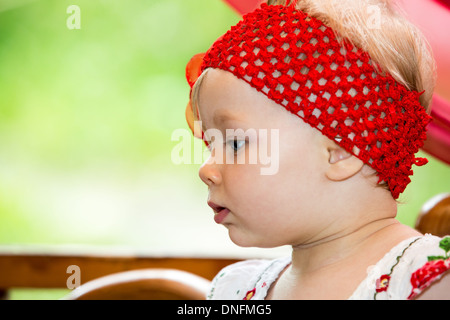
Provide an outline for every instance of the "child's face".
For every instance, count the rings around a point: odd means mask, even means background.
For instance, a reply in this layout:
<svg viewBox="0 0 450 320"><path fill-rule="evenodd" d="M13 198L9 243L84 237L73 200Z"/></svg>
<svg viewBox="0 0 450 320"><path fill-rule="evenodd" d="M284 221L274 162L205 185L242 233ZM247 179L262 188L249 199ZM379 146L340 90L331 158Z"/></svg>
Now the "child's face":
<svg viewBox="0 0 450 320"><path fill-rule="evenodd" d="M200 168L199 175L209 188L208 201L229 209L229 213L215 218L228 229L231 240L241 246L273 247L283 245L294 245L308 242L332 221L321 210L322 197L326 192L327 181L323 173L329 157L323 141L327 139L323 135L246 83L225 71L213 69L207 73L200 90L198 103L199 113L204 129L217 129L222 132L225 142L212 148L210 157ZM254 164L249 161L249 154L266 145L272 161L278 161L277 172L267 175L261 175L261 169L269 165L258 162ZM254 130L257 134L256 139L226 139L226 129ZM279 130L279 139L272 139L272 130ZM227 163L226 155L234 157L234 164ZM267 129L267 134L261 134L260 129ZM225 114L230 116L226 119L220 116ZM222 153L222 159L215 158ZM238 164L239 159L246 163ZM277 155L271 154L275 150Z"/></svg>

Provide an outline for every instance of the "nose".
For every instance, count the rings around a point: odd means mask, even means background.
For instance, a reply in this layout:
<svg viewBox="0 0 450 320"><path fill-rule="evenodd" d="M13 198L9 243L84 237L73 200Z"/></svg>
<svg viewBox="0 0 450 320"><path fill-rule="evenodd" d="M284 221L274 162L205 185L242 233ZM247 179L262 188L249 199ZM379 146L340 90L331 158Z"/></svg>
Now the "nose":
<svg viewBox="0 0 450 320"><path fill-rule="evenodd" d="M220 184L222 181L222 177L221 173L219 169L219 165L213 162L213 158L210 156L201 166L199 170L199 176L204 183L211 187L211 186Z"/></svg>

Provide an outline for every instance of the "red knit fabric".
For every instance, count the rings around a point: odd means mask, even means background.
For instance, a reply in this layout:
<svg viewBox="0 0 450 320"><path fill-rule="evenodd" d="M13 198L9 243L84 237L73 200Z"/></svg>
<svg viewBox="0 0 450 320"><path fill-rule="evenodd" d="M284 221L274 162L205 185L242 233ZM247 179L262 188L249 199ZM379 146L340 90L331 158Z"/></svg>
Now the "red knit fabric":
<svg viewBox="0 0 450 320"><path fill-rule="evenodd" d="M333 30L317 19L307 16L304 12L296 10L291 6L271 5L262 4L261 8L244 16L240 22L214 43L204 57L201 72L208 68L218 68L232 73L324 134L377 171L380 181L386 181L395 200L403 192L410 180L409 176L413 174L412 165L424 165L428 160L421 158L415 158L415 154L423 144L426 137L426 127L431 119L419 102L420 93L408 90L388 74L384 75L377 71L368 54L354 46L348 41L339 42Z"/></svg>

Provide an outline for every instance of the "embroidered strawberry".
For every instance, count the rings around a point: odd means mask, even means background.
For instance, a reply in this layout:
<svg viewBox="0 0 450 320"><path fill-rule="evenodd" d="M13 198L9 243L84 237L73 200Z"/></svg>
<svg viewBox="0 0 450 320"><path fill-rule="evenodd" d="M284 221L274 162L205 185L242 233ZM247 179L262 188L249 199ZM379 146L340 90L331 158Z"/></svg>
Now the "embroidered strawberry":
<svg viewBox="0 0 450 320"><path fill-rule="evenodd" d="M413 299L425 289L434 281L438 279L443 273L450 269L450 259L445 260L433 260L429 261L422 267L412 274L411 279L411 284L413 288L410 295L409 294L408 299Z"/></svg>
<svg viewBox="0 0 450 320"><path fill-rule="evenodd" d="M251 290L246 293L246 295L243 300L251 300L255 294L256 290L256 288L255 288Z"/></svg>
<svg viewBox="0 0 450 320"><path fill-rule="evenodd" d="M450 259L449 255L450 247L450 237L445 237L439 242L439 247L445 251L445 255L441 256L428 256L428 262L421 268L412 274L411 279L411 284L413 288L410 295L409 295L408 299L413 299L425 289L430 286L432 282L440 278L442 274L450 269Z"/></svg>
<svg viewBox="0 0 450 320"><path fill-rule="evenodd" d="M377 293L385 291L387 291L389 284L389 282L391 277L390 276L385 274L386 275L382 275L378 280L377 278L376 285L376 291Z"/></svg>

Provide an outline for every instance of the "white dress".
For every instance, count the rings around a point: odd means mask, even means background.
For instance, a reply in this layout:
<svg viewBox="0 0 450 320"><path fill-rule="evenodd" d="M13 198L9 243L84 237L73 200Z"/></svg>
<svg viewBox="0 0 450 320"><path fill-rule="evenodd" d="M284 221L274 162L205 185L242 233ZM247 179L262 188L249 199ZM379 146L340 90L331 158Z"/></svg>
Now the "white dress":
<svg viewBox="0 0 450 320"><path fill-rule="evenodd" d="M365 300L369 299L382 300L391 299L398 300L413 299L435 281L441 278L444 273L450 270L450 237L441 238L427 234L423 236L411 238L403 241L392 249L373 267L369 269L368 274L349 299L354 300ZM291 262L291 257L285 257L274 260L248 260L236 263L226 267L219 272L213 280L210 291L206 298L214 300L262 300L266 297L268 290L281 273Z"/></svg>

